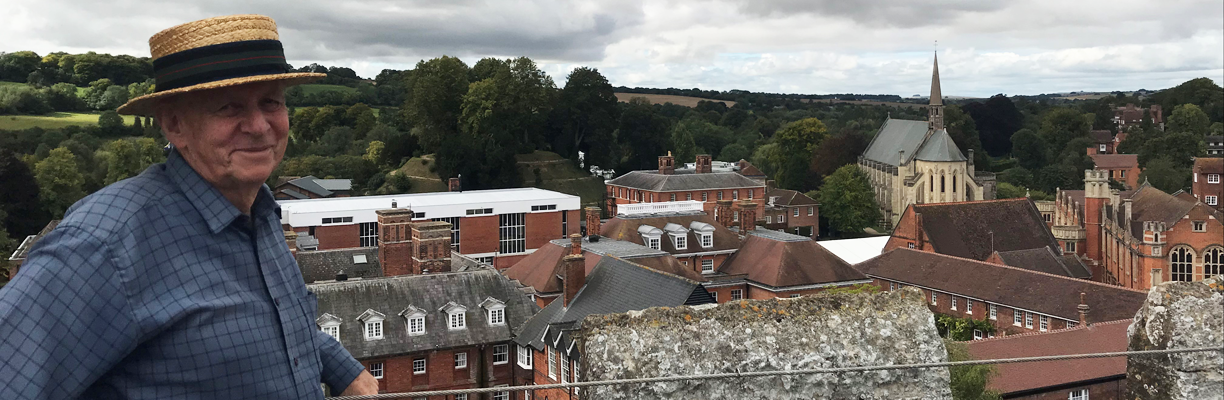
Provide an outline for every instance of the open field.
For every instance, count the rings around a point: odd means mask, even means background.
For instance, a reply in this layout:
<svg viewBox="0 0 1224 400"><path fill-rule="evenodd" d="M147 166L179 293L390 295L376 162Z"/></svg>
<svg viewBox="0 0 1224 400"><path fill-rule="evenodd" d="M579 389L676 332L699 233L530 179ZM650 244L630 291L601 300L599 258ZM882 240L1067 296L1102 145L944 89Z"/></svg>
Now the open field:
<svg viewBox="0 0 1224 400"><path fill-rule="evenodd" d="M689 107L696 107L699 101L704 101L723 102L729 107L735 106L736 101L718 100L694 97L670 95L649 94L635 93L614 93L620 102L628 102L631 98L638 97L643 97L648 99L654 104L660 104L669 103Z"/></svg>
<svg viewBox="0 0 1224 400"><path fill-rule="evenodd" d="M893 107L910 108L918 108L925 107L927 104L894 102L859 100L838 100L824 99L814 100L804 99L804 102L835 104L846 104L869 105L881 105Z"/></svg>
<svg viewBox="0 0 1224 400"><path fill-rule="evenodd" d="M46 129L53 129L62 128L71 125L96 125L98 121L99 113L69 113L58 112L46 115L0 115L0 130L21 130L36 127L40 127ZM123 116L126 125L132 125L134 117L130 116Z"/></svg>

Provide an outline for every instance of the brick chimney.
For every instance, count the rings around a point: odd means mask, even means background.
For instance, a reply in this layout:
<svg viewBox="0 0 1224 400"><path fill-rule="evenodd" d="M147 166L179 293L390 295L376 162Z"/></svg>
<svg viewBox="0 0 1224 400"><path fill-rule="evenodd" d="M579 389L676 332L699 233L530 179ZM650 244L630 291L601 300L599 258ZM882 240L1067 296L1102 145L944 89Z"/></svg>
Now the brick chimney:
<svg viewBox="0 0 1224 400"><path fill-rule="evenodd" d="M413 269L412 260L411 219L413 215L412 210L394 208L393 202L393 208L376 211L379 230L378 241L378 257L385 277L411 274Z"/></svg>
<svg viewBox="0 0 1224 400"><path fill-rule="evenodd" d="M461 181L459 177L453 177L448 179L448 191L453 192L458 192L462 191L461 186Z"/></svg>
<svg viewBox="0 0 1224 400"><path fill-rule="evenodd" d="M733 222L732 209L732 200L716 200L715 213L716 221L721 225L725 227L731 227Z"/></svg>
<svg viewBox="0 0 1224 400"><path fill-rule="evenodd" d="M775 180L767 179L765 182L765 194L762 196L767 198L765 199L768 200L767 195L776 188L776 182Z"/></svg>
<svg viewBox="0 0 1224 400"><path fill-rule="evenodd" d="M756 215L757 204L753 201L747 200L742 200L738 205L740 215L739 217L741 228L741 232L747 232L755 229Z"/></svg>
<svg viewBox="0 0 1224 400"><path fill-rule="evenodd" d="M599 236L601 227L600 210L598 207L585 207L585 213L587 232L588 236Z"/></svg>
<svg viewBox="0 0 1224 400"><path fill-rule="evenodd" d="M695 165L695 173L701 174L702 173L712 173L712 159L710 155L706 154L701 154L696 156Z"/></svg>
<svg viewBox="0 0 1224 400"><path fill-rule="evenodd" d="M914 232L913 232L915 243L915 249L920 250L924 250L923 229L922 213L914 211ZM993 245L992 250L993 252Z"/></svg>
<svg viewBox="0 0 1224 400"><path fill-rule="evenodd" d="M571 247L571 251L570 255L579 255L583 254L582 249L582 236L577 234L570 235Z"/></svg>
<svg viewBox="0 0 1224 400"><path fill-rule="evenodd" d="M1077 307L1079 314L1079 324L1085 327L1089 326L1087 319L1087 315L1089 311L1089 307L1086 303L1085 298L1085 293L1081 292L1080 295L1081 302Z"/></svg>
<svg viewBox="0 0 1224 400"><path fill-rule="evenodd" d="M563 307L569 307L572 301L581 288L585 285L586 274L585 267L585 257L581 252L580 235L571 235L571 241L579 241L573 247L578 250L576 254L566 255L563 259L564 270L563 293Z"/></svg>
<svg viewBox="0 0 1224 400"><path fill-rule="evenodd" d="M675 167L674 162L674 158L669 151L667 156L658 156L658 167L659 174L666 175L670 175L674 174Z"/></svg>
<svg viewBox="0 0 1224 400"><path fill-rule="evenodd" d="M285 240L289 248L290 253L296 258L298 250L297 245L297 240L298 234L294 231L290 230L286 230L284 233Z"/></svg>
<svg viewBox="0 0 1224 400"><path fill-rule="evenodd" d="M451 223L436 221L425 221L411 224L411 247L415 250L412 259L412 272L418 274L451 272Z"/></svg>

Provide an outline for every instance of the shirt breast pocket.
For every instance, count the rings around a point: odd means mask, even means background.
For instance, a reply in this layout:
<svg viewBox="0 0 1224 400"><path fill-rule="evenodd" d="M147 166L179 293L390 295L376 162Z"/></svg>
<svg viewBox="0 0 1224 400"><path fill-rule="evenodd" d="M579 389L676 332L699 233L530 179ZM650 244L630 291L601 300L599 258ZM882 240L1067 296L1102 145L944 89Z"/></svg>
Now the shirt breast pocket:
<svg viewBox="0 0 1224 400"><path fill-rule="evenodd" d="M317 295L309 290L305 290L305 296L301 301L302 308L305 313L308 323L311 324L313 328L317 328L315 321L319 317L318 310Z"/></svg>

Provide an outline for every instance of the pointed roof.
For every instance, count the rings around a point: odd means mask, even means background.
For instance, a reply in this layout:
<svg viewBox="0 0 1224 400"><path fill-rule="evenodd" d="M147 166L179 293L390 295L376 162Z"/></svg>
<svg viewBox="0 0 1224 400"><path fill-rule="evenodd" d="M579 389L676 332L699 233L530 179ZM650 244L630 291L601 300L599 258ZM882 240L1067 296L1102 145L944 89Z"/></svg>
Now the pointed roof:
<svg viewBox="0 0 1224 400"><path fill-rule="evenodd" d="M919 160L937 162L950 162L967 161L967 159L951 138L945 129L939 129L933 133L921 146L913 158Z"/></svg>
<svg viewBox="0 0 1224 400"><path fill-rule="evenodd" d="M943 105L940 84L937 55L937 52L934 59L934 66L932 80L931 90L930 105Z"/></svg>
<svg viewBox="0 0 1224 400"><path fill-rule="evenodd" d="M816 285L845 285L860 283L868 278L845 261L807 237L760 229L749 232L740 251L727 258L718 271L728 275L746 274L749 280L775 288Z"/></svg>

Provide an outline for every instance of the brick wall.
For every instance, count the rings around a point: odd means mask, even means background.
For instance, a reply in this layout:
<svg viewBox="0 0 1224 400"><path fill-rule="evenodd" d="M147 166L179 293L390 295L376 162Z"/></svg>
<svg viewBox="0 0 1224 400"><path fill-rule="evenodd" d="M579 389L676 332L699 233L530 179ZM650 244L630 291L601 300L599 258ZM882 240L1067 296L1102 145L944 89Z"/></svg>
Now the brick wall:
<svg viewBox="0 0 1224 400"><path fill-rule="evenodd" d="M991 321L996 329L995 336L1034 332L1040 332L1040 314L1032 313L1032 328L1027 327L1023 310L1018 310L1003 304L996 304L996 319L989 319L989 307L991 303L976 300L945 292L935 291L936 303L931 305L931 289L920 288L924 293L924 300L932 312L959 318L968 318ZM1047 331L1068 328L1068 320L1047 315L1048 321ZM900 289L902 284L884 279L874 278L872 283L885 291ZM1021 313L1021 325L1015 325L1014 317L1017 310ZM968 312L968 302L972 302L972 313ZM956 302L956 309L952 309L952 301L955 296Z"/></svg>
<svg viewBox="0 0 1224 400"><path fill-rule="evenodd" d="M498 226L499 222L497 214L488 216L472 217L460 218L460 240L461 252L464 254L475 254L495 252L498 251L498 243L499 237Z"/></svg>
<svg viewBox="0 0 1224 400"><path fill-rule="evenodd" d="M554 352L557 361L555 373L559 379L554 380L549 377L548 368L548 357L547 350L543 351L538 351L532 350L533 354L533 368L531 377L535 385L540 385L561 383L560 378L561 368L559 363L563 360L568 361L559 350ZM566 400L578 397L576 396L571 396L572 389L547 389L543 390L534 390L532 399ZM511 398L522 399L522 392L512 394ZM572 375L572 367L570 371Z"/></svg>
<svg viewBox="0 0 1224 400"><path fill-rule="evenodd" d="M1038 393L1014 397L1008 397L1009 399L1026 400L1066 400L1070 398L1071 392L1085 389L1088 390L1088 399L1122 399L1126 398L1126 388L1127 382L1125 378L1120 378L1106 381L1075 386L1064 386Z"/></svg>
<svg viewBox="0 0 1224 400"><path fill-rule="evenodd" d="M545 213L526 213L526 249L537 249L552 240L564 238L561 228L561 212L549 212Z"/></svg>
<svg viewBox="0 0 1224 400"><path fill-rule="evenodd" d="M1224 176L1221 176L1217 183L1208 183L1208 172L1202 172L1203 166L1196 162L1194 169L1192 180L1192 194L1201 201L1206 202L1206 196L1216 196L1216 204L1214 207L1218 210L1224 211Z"/></svg>
<svg viewBox="0 0 1224 400"><path fill-rule="evenodd" d="M318 250L338 249L360 247L359 228L359 224L348 224L346 225L334 225L318 226L314 228L315 236L319 241Z"/></svg>
<svg viewBox="0 0 1224 400"><path fill-rule="evenodd" d="M493 344L483 345L423 352L388 358L375 358L359 360L368 369L373 363L382 362L384 366L384 377L379 380L379 391L386 393L394 393L427 390L442 390L510 385L514 374L523 375L522 370L514 371L517 367L513 365L514 354L514 345L510 343L510 363L494 366L492 355ZM413 361L417 359L425 359L427 364L425 374L413 374ZM455 368L455 353L467 353L467 366L463 368ZM430 399L450 399L446 397L431 397ZM479 396L470 396L472 400Z"/></svg>
<svg viewBox="0 0 1224 400"><path fill-rule="evenodd" d="M718 303L725 303L732 300L732 290L740 290L742 294L742 299L749 299L749 289L747 284L739 284L737 285L733 285L714 287L707 287L707 291L711 293L716 299Z"/></svg>

